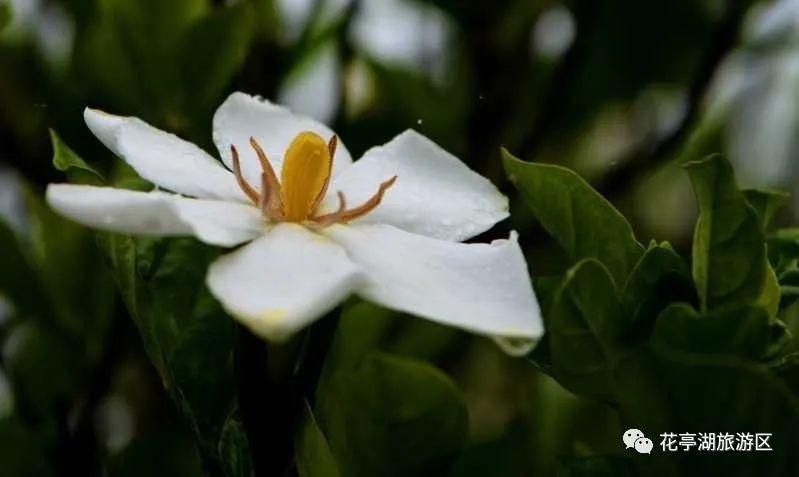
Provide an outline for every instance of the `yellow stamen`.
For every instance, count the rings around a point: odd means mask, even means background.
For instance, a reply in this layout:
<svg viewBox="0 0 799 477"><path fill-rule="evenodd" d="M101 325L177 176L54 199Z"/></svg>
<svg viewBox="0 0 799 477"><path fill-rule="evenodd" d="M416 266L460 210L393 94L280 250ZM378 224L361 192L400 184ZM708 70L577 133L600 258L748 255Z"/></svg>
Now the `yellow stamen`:
<svg viewBox="0 0 799 477"><path fill-rule="evenodd" d="M234 175L244 193L261 209L265 218L277 222L298 222L315 229L323 228L336 223L346 223L367 214L379 206L386 192L395 183L397 176L392 177L380 184L376 193L360 206L348 210L346 199L342 192L338 191L339 207L335 212L318 215L318 208L326 196L332 173L332 167L338 140L334 134L327 143L315 133L305 131L295 137L285 154L279 182L264 151L254 138L250 137L250 144L256 153L262 169L260 193L253 188L243 176L238 153L235 147L231 146Z"/></svg>
<svg viewBox="0 0 799 477"><path fill-rule="evenodd" d="M332 165L332 159L328 145L320 136L312 132L302 132L293 140L285 154L281 173L280 192L285 220L295 222L301 222L309 218L313 212L318 198L325 190L330 177Z"/></svg>

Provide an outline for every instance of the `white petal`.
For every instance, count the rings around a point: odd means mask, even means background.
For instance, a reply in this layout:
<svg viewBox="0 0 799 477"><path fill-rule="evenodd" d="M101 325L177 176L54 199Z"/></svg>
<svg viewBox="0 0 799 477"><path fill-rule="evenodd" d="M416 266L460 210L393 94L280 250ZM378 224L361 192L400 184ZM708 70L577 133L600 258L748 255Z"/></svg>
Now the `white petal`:
<svg viewBox="0 0 799 477"><path fill-rule="evenodd" d="M327 228L325 234L346 248L351 260L363 269L367 278L366 285L356 293L367 299L388 307L482 334L514 338L538 338L543 331L539 307L533 291L526 264L514 232L508 240L500 240L487 244L464 244L434 239L414 234L386 225L338 225Z"/></svg>
<svg viewBox="0 0 799 477"><path fill-rule="evenodd" d="M64 184L51 184L47 189L47 200L50 206L59 213L86 226L119 233L160 236L172 236L191 235L208 244L230 247L253 239L266 231L264 221L258 209L248 205L230 202L186 198L162 192L142 192L104 187Z"/></svg>
<svg viewBox="0 0 799 477"><path fill-rule="evenodd" d="M350 206L360 205L376 192L379 184L395 175L398 179L386 193L380 206L359 220L366 223L387 223L411 232L446 240L461 241L485 231L508 216L508 201L490 181L471 170L460 160L417 132L409 129L385 145L371 149L351 167L333 179L324 208L329 211L337 205L336 192L343 191Z"/></svg>
<svg viewBox="0 0 799 477"><path fill-rule="evenodd" d="M327 312L348 296L361 279L358 268L348 259L344 250L326 237L311 232L299 225L283 223L276 226L266 235L240 249L217 260L210 268L207 279L208 287L230 314L237 318L255 333L267 339L282 341Z"/></svg>
<svg viewBox="0 0 799 477"><path fill-rule="evenodd" d="M507 354L514 357L523 357L531 353L538 343L540 339L536 338L510 338L498 336L494 337L494 341L501 350Z"/></svg>
<svg viewBox="0 0 799 477"><path fill-rule="evenodd" d="M116 116L93 109L85 108L84 118L88 127L103 144L124 160L143 178L165 189L193 197L247 202L248 200L239 188L233 175L217 161L198 147L176 136L153 127L137 118Z"/></svg>
<svg viewBox="0 0 799 477"><path fill-rule="evenodd" d="M284 154L291 141L302 131L313 131L328 141L334 133L330 128L308 117L295 114L283 107L262 99L238 92L230 95L224 103L217 110L213 120L213 133L214 141L225 164L232 169L231 145L235 146L239 152L244 177L256 184L260 184L261 171L260 164L255 153L249 143L249 138L254 137L265 151L278 177L280 173ZM334 174L351 164L353 159L340 140L333 164Z"/></svg>

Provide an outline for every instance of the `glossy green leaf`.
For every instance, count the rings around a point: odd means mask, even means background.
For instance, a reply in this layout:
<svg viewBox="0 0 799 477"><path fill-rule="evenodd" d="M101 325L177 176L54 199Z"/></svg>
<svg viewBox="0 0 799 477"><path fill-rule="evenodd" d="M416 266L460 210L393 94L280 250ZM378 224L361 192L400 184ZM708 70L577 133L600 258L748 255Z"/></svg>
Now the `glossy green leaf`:
<svg viewBox="0 0 799 477"><path fill-rule="evenodd" d="M774 231L768 238L768 249L770 262L778 273L786 271L796 267L799 260L799 228L784 228Z"/></svg>
<svg viewBox="0 0 799 477"><path fill-rule="evenodd" d="M613 364L618 353L624 325L621 313L621 307L614 282L606 268L595 259L586 259L577 264L567 273L551 309L548 325L548 340L555 377L566 387L575 392L608 398L612 395L611 378Z"/></svg>
<svg viewBox="0 0 799 477"><path fill-rule="evenodd" d="M782 293L780 282L775 272L769 263L766 263L766 274L764 281L763 288L756 304L767 310L769 317L776 317L780 309L782 301L781 293Z"/></svg>
<svg viewBox="0 0 799 477"><path fill-rule="evenodd" d="M351 299L343 306L333 341L327 355L323 369L317 387L317 396L323 396L327 391L326 387L337 373L351 370L358 366L367 355L379 349L391 328L394 312L365 301Z"/></svg>
<svg viewBox="0 0 799 477"><path fill-rule="evenodd" d="M776 231L770 235L767 242L769 261L775 274L780 294L779 308L784 309L796 302L799 297L799 228L785 228Z"/></svg>
<svg viewBox="0 0 799 477"><path fill-rule="evenodd" d="M780 308L784 309L796 302L799 298L799 268L785 271L779 278L780 296Z"/></svg>
<svg viewBox="0 0 799 477"><path fill-rule="evenodd" d="M139 329L148 355L159 372L167 390L198 437L204 453L214 459L218 458L218 444L234 395L231 359L234 336L233 322L224 312L205 287L205 276L208 265L219 254L218 250L190 239L136 239L108 234L104 241L118 283L129 310Z"/></svg>
<svg viewBox="0 0 799 477"><path fill-rule="evenodd" d="M699 354L730 354L754 360L766 359L782 348L791 339L784 326L778 323L771 323L767 311L761 307L747 306L719 311L703 317L693 308L685 304L675 303L668 307L658 316L652 338L653 346Z"/></svg>
<svg viewBox="0 0 799 477"><path fill-rule="evenodd" d="M446 474L465 444L468 429L466 408L461 396L451 381L441 372L423 362L377 353L366 357L355 369L337 374L331 381L325 394L319 397L317 415L338 464L341 474L349 477L386 476L437 476Z"/></svg>
<svg viewBox="0 0 799 477"><path fill-rule="evenodd" d="M747 201L755 210L760 220L761 229L766 233L779 209L786 205L791 195L781 191L762 189L749 189L743 191ZM765 280L763 290L758 300L758 304L765 307L769 312L769 316L776 316L780 309L789 304L790 299L786 300L781 298L781 287L779 278L771 265L767 265Z"/></svg>
<svg viewBox="0 0 799 477"><path fill-rule="evenodd" d="M651 329L655 319L661 311L671 303L680 301L697 302L696 293L692 282L688 265L673 249L668 243L658 244L652 242L631 273L621 293L623 314L626 323L625 338L632 340L645 336Z"/></svg>
<svg viewBox="0 0 799 477"><path fill-rule="evenodd" d="M300 477L340 477L338 467L326 438L319 427L311 409L306 406L306 412L297 435L295 447L297 470Z"/></svg>
<svg viewBox="0 0 799 477"><path fill-rule="evenodd" d="M330 351L326 361L328 365L327 373L351 369L359 365L364 356L377 349L391 326L394 312L365 301L351 300L344 306Z"/></svg>
<svg viewBox="0 0 799 477"><path fill-rule="evenodd" d="M635 238L630 224L609 202L573 171L556 165L522 162L503 149L502 153L506 173L542 225L562 247L571 261L575 263L585 258L596 258L606 266L616 282L623 283L643 252L643 247Z"/></svg>
<svg viewBox="0 0 799 477"><path fill-rule="evenodd" d="M701 356L676 350L642 351L620 361L615 375L619 393L619 409L623 429L630 427L638 428L654 441L655 448L650 455L633 455L638 475L719 475L741 477L756 475L790 475L799 465L799 455L794 451L799 442L799 400L779 378L765 366L732 356ZM772 433L771 452L729 452L721 456L716 452L690 452L676 459L674 454L660 450L661 433L676 433L685 432L746 433L765 432Z"/></svg>
<svg viewBox="0 0 799 477"><path fill-rule="evenodd" d="M699 206L700 213L694 233L693 252L693 275L703 310L711 310L723 305L755 303L761 300L767 278L767 265L764 238L760 220L754 208L747 203L745 195L738 189L730 164L719 156L712 156L702 160L689 162L684 165L691 178Z"/></svg>
<svg viewBox="0 0 799 477"><path fill-rule="evenodd" d="M51 129L50 134L53 151L53 164L56 169L65 173L70 183L97 185L101 185L104 181L100 173L90 166L62 141L56 132Z"/></svg>
<svg viewBox="0 0 799 477"><path fill-rule="evenodd" d="M762 230L766 231L771 224L777 212L786 205L791 195L783 191L764 189L747 189L743 191L746 200L755 210L760 220Z"/></svg>

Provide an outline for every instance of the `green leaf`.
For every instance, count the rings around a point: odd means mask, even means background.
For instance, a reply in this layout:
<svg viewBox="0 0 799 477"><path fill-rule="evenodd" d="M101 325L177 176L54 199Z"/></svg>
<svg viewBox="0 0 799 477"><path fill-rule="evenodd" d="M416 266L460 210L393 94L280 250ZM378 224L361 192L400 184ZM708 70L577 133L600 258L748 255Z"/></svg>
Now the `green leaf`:
<svg viewBox="0 0 799 477"><path fill-rule="evenodd" d="M317 423L312 411L306 404L306 412L298 434L295 449L298 477L339 477L340 473L327 441Z"/></svg>
<svg viewBox="0 0 799 477"><path fill-rule="evenodd" d="M780 309L784 309L796 302L799 298L799 268L795 269L789 270L779 276L780 295Z"/></svg>
<svg viewBox="0 0 799 477"><path fill-rule="evenodd" d="M758 303L766 285L768 269L761 221L754 208L747 203L745 196L737 187L731 166L727 161L719 156L712 156L705 159L684 164L693 184L700 212L694 234L693 251L693 274L703 310L712 310L722 305Z"/></svg>
<svg viewBox="0 0 799 477"><path fill-rule="evenodd" d="M236 417L230 417L226 422L223 429L219 445L219 453L223 468L226 477L250 477L252 474L252 465L250 455L250 449L247 437L242 423Z"/></svg>
<svg viewBox="0 0 799 477"><path fill-rule="evenodd" d="M762 360L768 358L781 349L791 338L783 324L770 322L768 313L765 309L755 306L728 309L702 316L693 308L685 304L673 303L658 316L652 338L652 343L656 347L701 354L731 354L754 360Z"/></svg>
<svg viewBox="0 0 799 477"><path fill-rule="evenodd" d="M234 398L234 390L231 361L234 336L233 321L224 312L205 287L205 276L208 265L219 254L218 250L190 239L137 239L107 234L103 240L126 304L140 331L148 356L158 371L167 390L198 437L202 451L210 458L218 459L220 436Z"/></svg>
<svg viewBox="0 0 799 477"><path fill-rule="evenodd" d="M340 469L341 474L350 477L382 476L386 477L427 476L445 475L465 444L468 428L466 408L461 395L450 380L438 370L422 362L379 353L368 355L354 370L339 373L332 379L325 394L319 397L317 415Z"/></svg>
<svg viewBox="0 0 799 477"><path fill-rule="evenodd" d="M776 317L781 307L782 300L781 299L781 286L777 276L771 265L767 263L766 266L766 274L763 289L756 303L758 305L767 310L769 317Z"/></svg>
<svg viewBox="0 0 799 477"><path fill-rule="evenodd" d="M357 300L351 300L344 307L337 327L336 334L326 361L327 372L349 370L358 366L366 355L378 348L380 343L392 324L394 312L369 302Z"/></svg>
<svg viewBox="0 0 799 477"><path fill-rule="evenodd" d="M675 350L644 350L620 361L616 374L622 429L633 427L641 430L656 443L652 455L634 456L638 475L719 475L741 477L756 475L790 475L799 465L799 455L795 451L799 442L799 401L782 380L765 366L731 356L700 356ZM772 451L759 453L731 452L723 456L713 452L695 452L684 458L676 458L673 453L662 451L658 448L660 433L727 432L767 432L773 434Z"/></svg>
<svg viewBox="0 0 799 477"><path fill-rule="evenodd" d="M378 350L391 328L394 312L365 301L351 299L343 307L332 344L325 361L324 367L317 386L317 396L323 396L326 392L327 385L336 374L340 372L350 371L360 365L363 359L372 352Z"/></svg>
<svg viewBox="0 0 799 477"><path fill-rule="evenodd" d="M532 279L536 296L539 302L540 308L544 311L544 315L546 318L549 314L548 312L554 302L562 281L564 277L560 275L555 275L553 276L533 276Z"/></svg>
<svg viewBox="0 0 799 477"><path fill-rule="evenodd" d="M775 231L768 239L768 249L769 261L776 278L780 295L779 309L785 309L799 299L799 228L786 228Z"/></svg>
<svg viewBox="0 0 799 477"><path fill-rule="evenodd" d="M631 273L622 292L622 306L624 318L627 322L625 333L626 338L632 340L646 336L650 332L658 314L672 302L684 301L697 302L696 294L687 265L668 243L658 244L652 242Z"/></svg>
<svg viewBox="0 0 799 477"><path fill-rule="evenodd" d="M596 258L605 265L617 283L623 283L643 252L643 247L635 238L629 223L613 206L576 173L568 169L554 165L522 162L503 149L502 153L506 173L542 225L562 247L571 261L575 263L585 258Z"/></svg>
<svg viewBox="0 0 799 477"><path fill-rule="evenodd" d="M760 220L761 227L764 232L768 229L774 217L780 208L784 207L790 198L790 194L783 191L764 189L745 189L743 192L747 202L754 208Z"/></svg>
<svg viewBox="0 0 799 477"><path fill-rule="evenodd" d="M585 259L573 267L567 274L552 306L548 325L548 340L555 376L564 386L573 391L607 399L612 396L611 377L613 365L618 352L624 323L621 318L621 308L614 282L606 268L595 259Z"/></svg>
<svg viewBox="0 0 799 477"><path fill-rule="evenodd" d="M768 250L770 263L771 263L778 275L795 268L799 262L799 228L783 228L772 233L768 238Z"/></svg>
<svg viewBox="0 0 799 477"><path fill-rule="evenodd" d="M56 169L66 174L70 182L81 184L100 185L104 183L104 180L100 173L90 166L62 141L55 131L50 130L50 134L53 151L53 164Z"/></svg>

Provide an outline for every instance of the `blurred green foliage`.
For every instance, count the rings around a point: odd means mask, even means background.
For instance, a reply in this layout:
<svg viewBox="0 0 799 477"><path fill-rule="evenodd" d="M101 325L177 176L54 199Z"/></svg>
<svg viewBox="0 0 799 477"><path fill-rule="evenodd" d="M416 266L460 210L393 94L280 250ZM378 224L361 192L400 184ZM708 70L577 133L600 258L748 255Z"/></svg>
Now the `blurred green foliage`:
<svg viewBox="0 0 799 477"><path fill-rule="evenodd" d="M219 251L186 239L154 240L91 232L58 217L43 204L44 185L56 181L150 188L89 134L80 115L86 105L140 118L211 150L211 114L233 89L298 103L332 125L355 156L412 126L496 182L511 197L512 218L478 240L519 229L547 324L547 334L525 361L505 357L487 340L352 300L335 313L336 329L317 384L293 373L285 381L303 397L295 412L292 473L304 477L402 475L467 477L796 474L799 437L799 347L791 335L799 326L799 231L784 227L795 213L782 192L738 187L729 164L714 152L736 157L740 125L757 116L736 102L717 101L711 82L723 83L722 61L744 60L757 67L796 46L789 29L761 37L743 31L761 10L779 2L683 0L669 2L512 0L492 2L441 0L288 1L0 0L0 179L12 178L22 207L0 207L0 475L217 475L245 477L258 470L253 435L241 407L241 333L204 288L204 270ZM660 432L774 432L773 453L724 455L688 453L639 455L623 449L621 432L636 426L656 442ZM284 350L292 367L300 346ZM270 381L274 369L248 379ZM783 130L772 122L749 129ZM384 5L377 17L367 15L374 4ZM354 33L373 28L366 41ZM767 161L770 149L750 161ZM330 69L313 68L332 58Z"/></svg>

